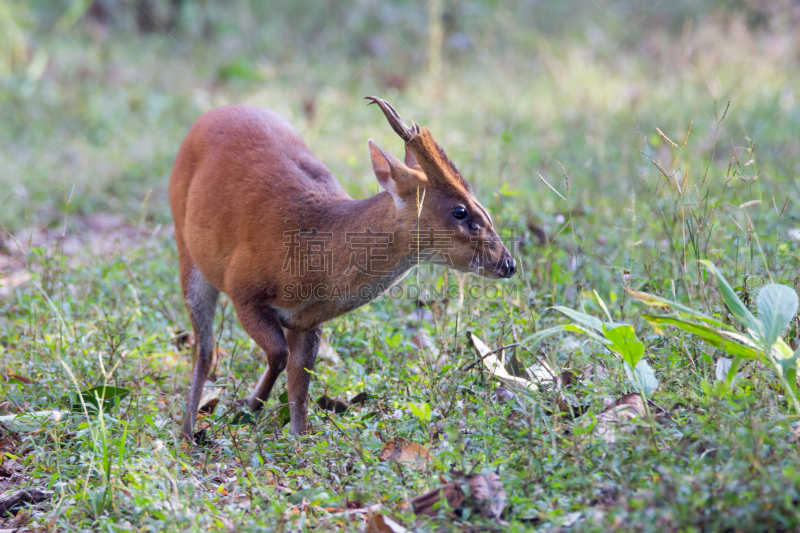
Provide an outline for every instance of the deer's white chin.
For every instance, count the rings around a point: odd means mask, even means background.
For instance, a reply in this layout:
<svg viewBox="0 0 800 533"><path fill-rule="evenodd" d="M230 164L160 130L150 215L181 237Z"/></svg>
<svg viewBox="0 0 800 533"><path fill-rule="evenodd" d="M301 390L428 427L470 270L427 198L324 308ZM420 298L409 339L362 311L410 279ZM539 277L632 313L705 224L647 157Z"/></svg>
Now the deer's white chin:
<svg viewBox="0 0 800 533"><path fill-rule="evenodd" d="M485 278L492 279L501 279L504 277L500 275L494 270L490 270L482 266L472 268L466 267L461 266L451 265L450 268L457 271L467 273L472 273Z"/></svg>

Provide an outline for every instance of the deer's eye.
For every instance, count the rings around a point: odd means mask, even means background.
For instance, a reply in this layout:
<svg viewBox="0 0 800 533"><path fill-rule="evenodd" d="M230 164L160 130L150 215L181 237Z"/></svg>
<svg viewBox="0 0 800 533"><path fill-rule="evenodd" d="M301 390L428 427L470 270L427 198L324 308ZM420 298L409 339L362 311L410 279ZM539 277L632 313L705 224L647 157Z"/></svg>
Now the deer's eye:
<svg viewBox="0 0 800 533"><path fill-rule="evenodd" d="M462 206L456 206L453 210L453 214L454 218L461 220L465 219L467 216L467 210Z"/></svg>

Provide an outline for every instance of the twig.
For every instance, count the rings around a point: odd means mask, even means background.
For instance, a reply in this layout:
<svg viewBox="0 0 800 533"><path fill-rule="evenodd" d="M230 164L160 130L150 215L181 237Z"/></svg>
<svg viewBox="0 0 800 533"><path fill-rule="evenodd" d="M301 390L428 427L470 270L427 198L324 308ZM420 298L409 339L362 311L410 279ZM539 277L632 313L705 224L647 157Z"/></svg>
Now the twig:
<svg viewBox="0 0 800 533"><path fill-rule="evenodd" d="M489 356L507 349L515 347L521 343L513 343L490 351L482 355L478 360L471 363L466 366L461 368L460 371L466 371L470 370L475 367L478 363L482 361Z"/></svg>

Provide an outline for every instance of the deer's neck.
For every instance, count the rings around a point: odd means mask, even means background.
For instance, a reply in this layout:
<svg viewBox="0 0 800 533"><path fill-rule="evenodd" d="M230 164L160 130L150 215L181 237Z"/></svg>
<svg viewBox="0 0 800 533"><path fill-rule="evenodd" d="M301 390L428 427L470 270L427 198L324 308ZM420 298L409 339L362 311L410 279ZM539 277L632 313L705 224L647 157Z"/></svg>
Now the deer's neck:
<svg viewBox="0 0 800 533"><path fill-rule="evenodd" d="M333 217L332 231L340 245L342 258L347 258L346 276L351 284L357 286L365 284L393 284L410 269L414 250L412 249L414 224L410 224L400 216L391 195L387 192L382 192L370 198L337 202L331 210Z"/></svg>

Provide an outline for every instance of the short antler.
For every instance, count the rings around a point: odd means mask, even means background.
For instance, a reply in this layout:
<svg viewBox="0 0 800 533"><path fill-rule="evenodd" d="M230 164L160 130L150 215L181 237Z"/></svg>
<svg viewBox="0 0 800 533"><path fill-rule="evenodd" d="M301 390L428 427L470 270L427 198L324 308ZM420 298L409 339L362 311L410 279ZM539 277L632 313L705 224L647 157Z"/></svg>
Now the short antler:
<svg viewBox="0 0 800 533"><path fill-rule="evenodd" d="M414 136L420 133L420 129L419 125L413 122L411 127L407 126L392 105L382 99L372 96L367 96L364 98L371 101L368 105L375 103L381 108L391 126L394 130L405 142L409 142Z"/></svg>

